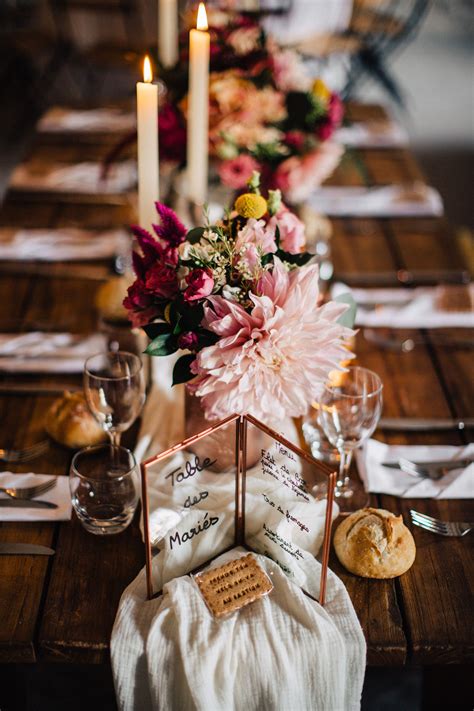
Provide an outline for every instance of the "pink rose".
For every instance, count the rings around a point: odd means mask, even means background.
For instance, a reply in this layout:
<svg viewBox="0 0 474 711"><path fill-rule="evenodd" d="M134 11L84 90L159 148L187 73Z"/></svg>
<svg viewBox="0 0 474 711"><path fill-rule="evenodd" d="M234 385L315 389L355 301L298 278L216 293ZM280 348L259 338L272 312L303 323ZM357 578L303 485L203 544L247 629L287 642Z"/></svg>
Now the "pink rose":
<svg viewBox="0 0 474 711"><path fill-rule="evenodd" d="M245 187L254 170L259 170L259 165L255 159L245 153L235 158L220 163L218 171L223 184L235 190L241 189Z"/></svg>
<svg viewBox="0 0 474 711"><path fill-rule="evenodd" d="M267 226L275 232L278 225L280 233L280 240L281 248L285 251L292 254L296 254L301 252L305 246L305 227L303 222L292 212L282 205L277 215L272 217Z"/></svg>
<svg viewBox="0 0 474 711"><path fill-rule="evenodd" d="M338 94L332 93L330 98L328 110L328 117L333 126L336 127L340 125L343 119L344 115L344 106Z"/></svg>
<svg viewBox="0 0 474 711"><path fill-rule="evenodd" d="M185 277L185 279L188 286L183 295L186 302L195 301L209 296L212 292L214 285L214 281L211 272L205 269L195 269Z"/></svg>
<svg viewBox="0 0 474 711"><path fill-rule="evenodd" d="M175 268L162 263L156 263L146 274L145 284L146 288L152 295L162 299L168 299L175 295L178 291L178 283Z"/></svg>
<svg viewBox="0 0 474 711"><path fill-rule="evenodd" d="M242 229L238 231L237 238L235 245L235 249L238 254L247 244L253 244L261 249L264 254L276 252L275 231L268 230L265 224L264 220L257 220L254 218L250 218Z"/></svg>
<svg viewBox="0 0 474 711"><path fill-rule="evenodd" d="M198 337L196 333L189 331L181 334L178 338L178 345L180 349L186 349L192 351L196 349L198 345Z"/></svg>
<svg viewBox="0 0 474 711"><path fill-rule="evenodd" d="M281 163L274 175L273 182L282 192L291 203L299 203L307 199L313 190L320 186L332 173L338 165L344 150L342 146L330 141L323 143L316 149L303 157L292 156Z"/></svg>

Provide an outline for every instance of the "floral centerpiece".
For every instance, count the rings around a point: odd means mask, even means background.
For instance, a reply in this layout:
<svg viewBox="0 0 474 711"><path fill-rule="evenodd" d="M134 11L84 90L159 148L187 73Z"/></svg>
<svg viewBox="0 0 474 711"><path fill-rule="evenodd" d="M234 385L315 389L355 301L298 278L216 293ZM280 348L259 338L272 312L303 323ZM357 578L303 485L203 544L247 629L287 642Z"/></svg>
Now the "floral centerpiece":
<svg viewBox="0 0 474 711"><path fill-rule="evenodd" d="M177 361L173 373L173 384L187 382L187 390L199 398L206 418L214 421L234 413L250 413L268 423L302 415L319 394L331 370L340 369L340 363L348 358L343 343L353 332L337 322L348 306L334 301L318 305L318 267L311 262L312 256L304 251L304 225L281 201L280 191L269 191L267 198L260 194L259 177L255 172L250 181L248 192L238 197L232 210L219 222L187 231L174 212L160 202L156 204L161 223L153 226L155 236L139 227L132 228L141 251L134 253L135 282L131 285L124 303L133 325L143 327L151 341L146 352L154 357L168 355L180 350L185 351Z"/></svg>
<svg viewBox="0 0 474 711"><path fill-rule="evenodd" d="M291 49L283 49L268 37L255 18L242 14L226 12L209 8L208 16L211 39L211 69L209 89L209 153L215 164L221 183L235 191L242 191L254 170L260 171L265 189L281 189L288 203L297 204L303 202L336 168L344 151L343 147L332 139L334 132L343 120L343 105L338 95L330 91L321 79L313 80L299 54ZM181 36L180 63L170 72L161 68L160 74L168 88L167 100L159 111L160 160L184 167L186 156L188 41L188 33L185 29ZM108 162L116 158L123 145L130 141L130 137L110 154ZM189 28L195 25L195 15L190 15Z"/></svg>

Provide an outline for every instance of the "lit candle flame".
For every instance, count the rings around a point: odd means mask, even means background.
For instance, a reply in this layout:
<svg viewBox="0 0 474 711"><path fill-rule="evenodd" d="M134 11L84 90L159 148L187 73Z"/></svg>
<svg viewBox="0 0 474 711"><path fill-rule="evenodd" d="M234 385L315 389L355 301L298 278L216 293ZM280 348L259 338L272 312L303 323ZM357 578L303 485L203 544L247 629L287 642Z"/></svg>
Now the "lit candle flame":
<svg viewBox="0 0 474 711"><path fill-rule="evenodd" d="M198 9L197 18L197 22L196 26L197 30L205 31L208 30L208 24L207 15L204 3L200 2Z"/></svg>
<svg viewBox="0 0 474 711"><path fill-rule="evenodd" d="M150 60L148 56L145 56L144 60L143 69L144 82L147 83L151 83L153 78Z"/></svg>

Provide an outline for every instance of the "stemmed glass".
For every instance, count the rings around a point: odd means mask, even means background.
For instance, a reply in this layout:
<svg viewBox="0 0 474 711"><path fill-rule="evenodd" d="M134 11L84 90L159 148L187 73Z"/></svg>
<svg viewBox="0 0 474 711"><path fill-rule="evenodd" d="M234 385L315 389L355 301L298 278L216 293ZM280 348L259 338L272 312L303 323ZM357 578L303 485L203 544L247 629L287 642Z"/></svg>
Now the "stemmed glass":
<svg viewBox="0 0 474 711"><path fill-rule="evenodd" d="M85 394L90 410L109 436L112 445L119 446L122 432L126 431L133 423L140 413L145 401L145 383L141 359L137 355L124 351L115 351L94 355L87 359L84 368L84 386Z"/></svg>
<svg viewBox="0 0 474 711"><path fill-rule="evenodd" d="M337 378L327 383L319 402L320 419L321 425L330 443L337 448L340 456L339 477L336 483L335 494L341 513L349 513L367 505L368 496L363 487L357 482L350 480L349 471L354 450L373 434L381 414L383 401L382 395L383 385L378 375L365 368L356 366L348 368L346 372L337 374ZM312 490L318 499L326 496L325 485Z"/></svg>

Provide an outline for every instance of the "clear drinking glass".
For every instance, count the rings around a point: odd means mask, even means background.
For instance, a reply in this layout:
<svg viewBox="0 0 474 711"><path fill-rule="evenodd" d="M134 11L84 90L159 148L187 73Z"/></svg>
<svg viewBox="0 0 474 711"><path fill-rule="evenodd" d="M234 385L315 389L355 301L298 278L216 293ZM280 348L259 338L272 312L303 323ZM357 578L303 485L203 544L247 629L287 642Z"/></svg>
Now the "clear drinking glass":
<svg viewBox="0 0 474 711"><path fill-rule="evenodd" d="M373 434L381 414L383 401L382 395L383 385L378 375L368 369L356 366L348 368L346 372L338 374L337 380L327 383L319 403L319 421L330 443L340 452L339 476L335 489L335 494L341 513L349 513L367 505L368 496L362 485L349 479L349 472L353 451ZM321 487L316 487L314 492L317 497L325 497L326 491Z"/></svg>
<svg viewBox="0 0 474 711"><path fill-rule="evenodd" d="M131 522L137 505L139 488L138 469L133 455L128 449L107 444L84 448L76 453L72 460L70 468L70 489L73 506L80 521L89 532L99 535L108 535L122 532Z"/></svg>
<svg viewBox="0 0 474 711"><path fill-rule="evenodd" d="M120 444L121 433L127 430L133 423L140 413L145 401L145 381L141 359L135 354L123 351L113 351L92 356L86 360L84 371L84 390L89 407L94 416L109 435L112 444L116 446Z"/></svg>

